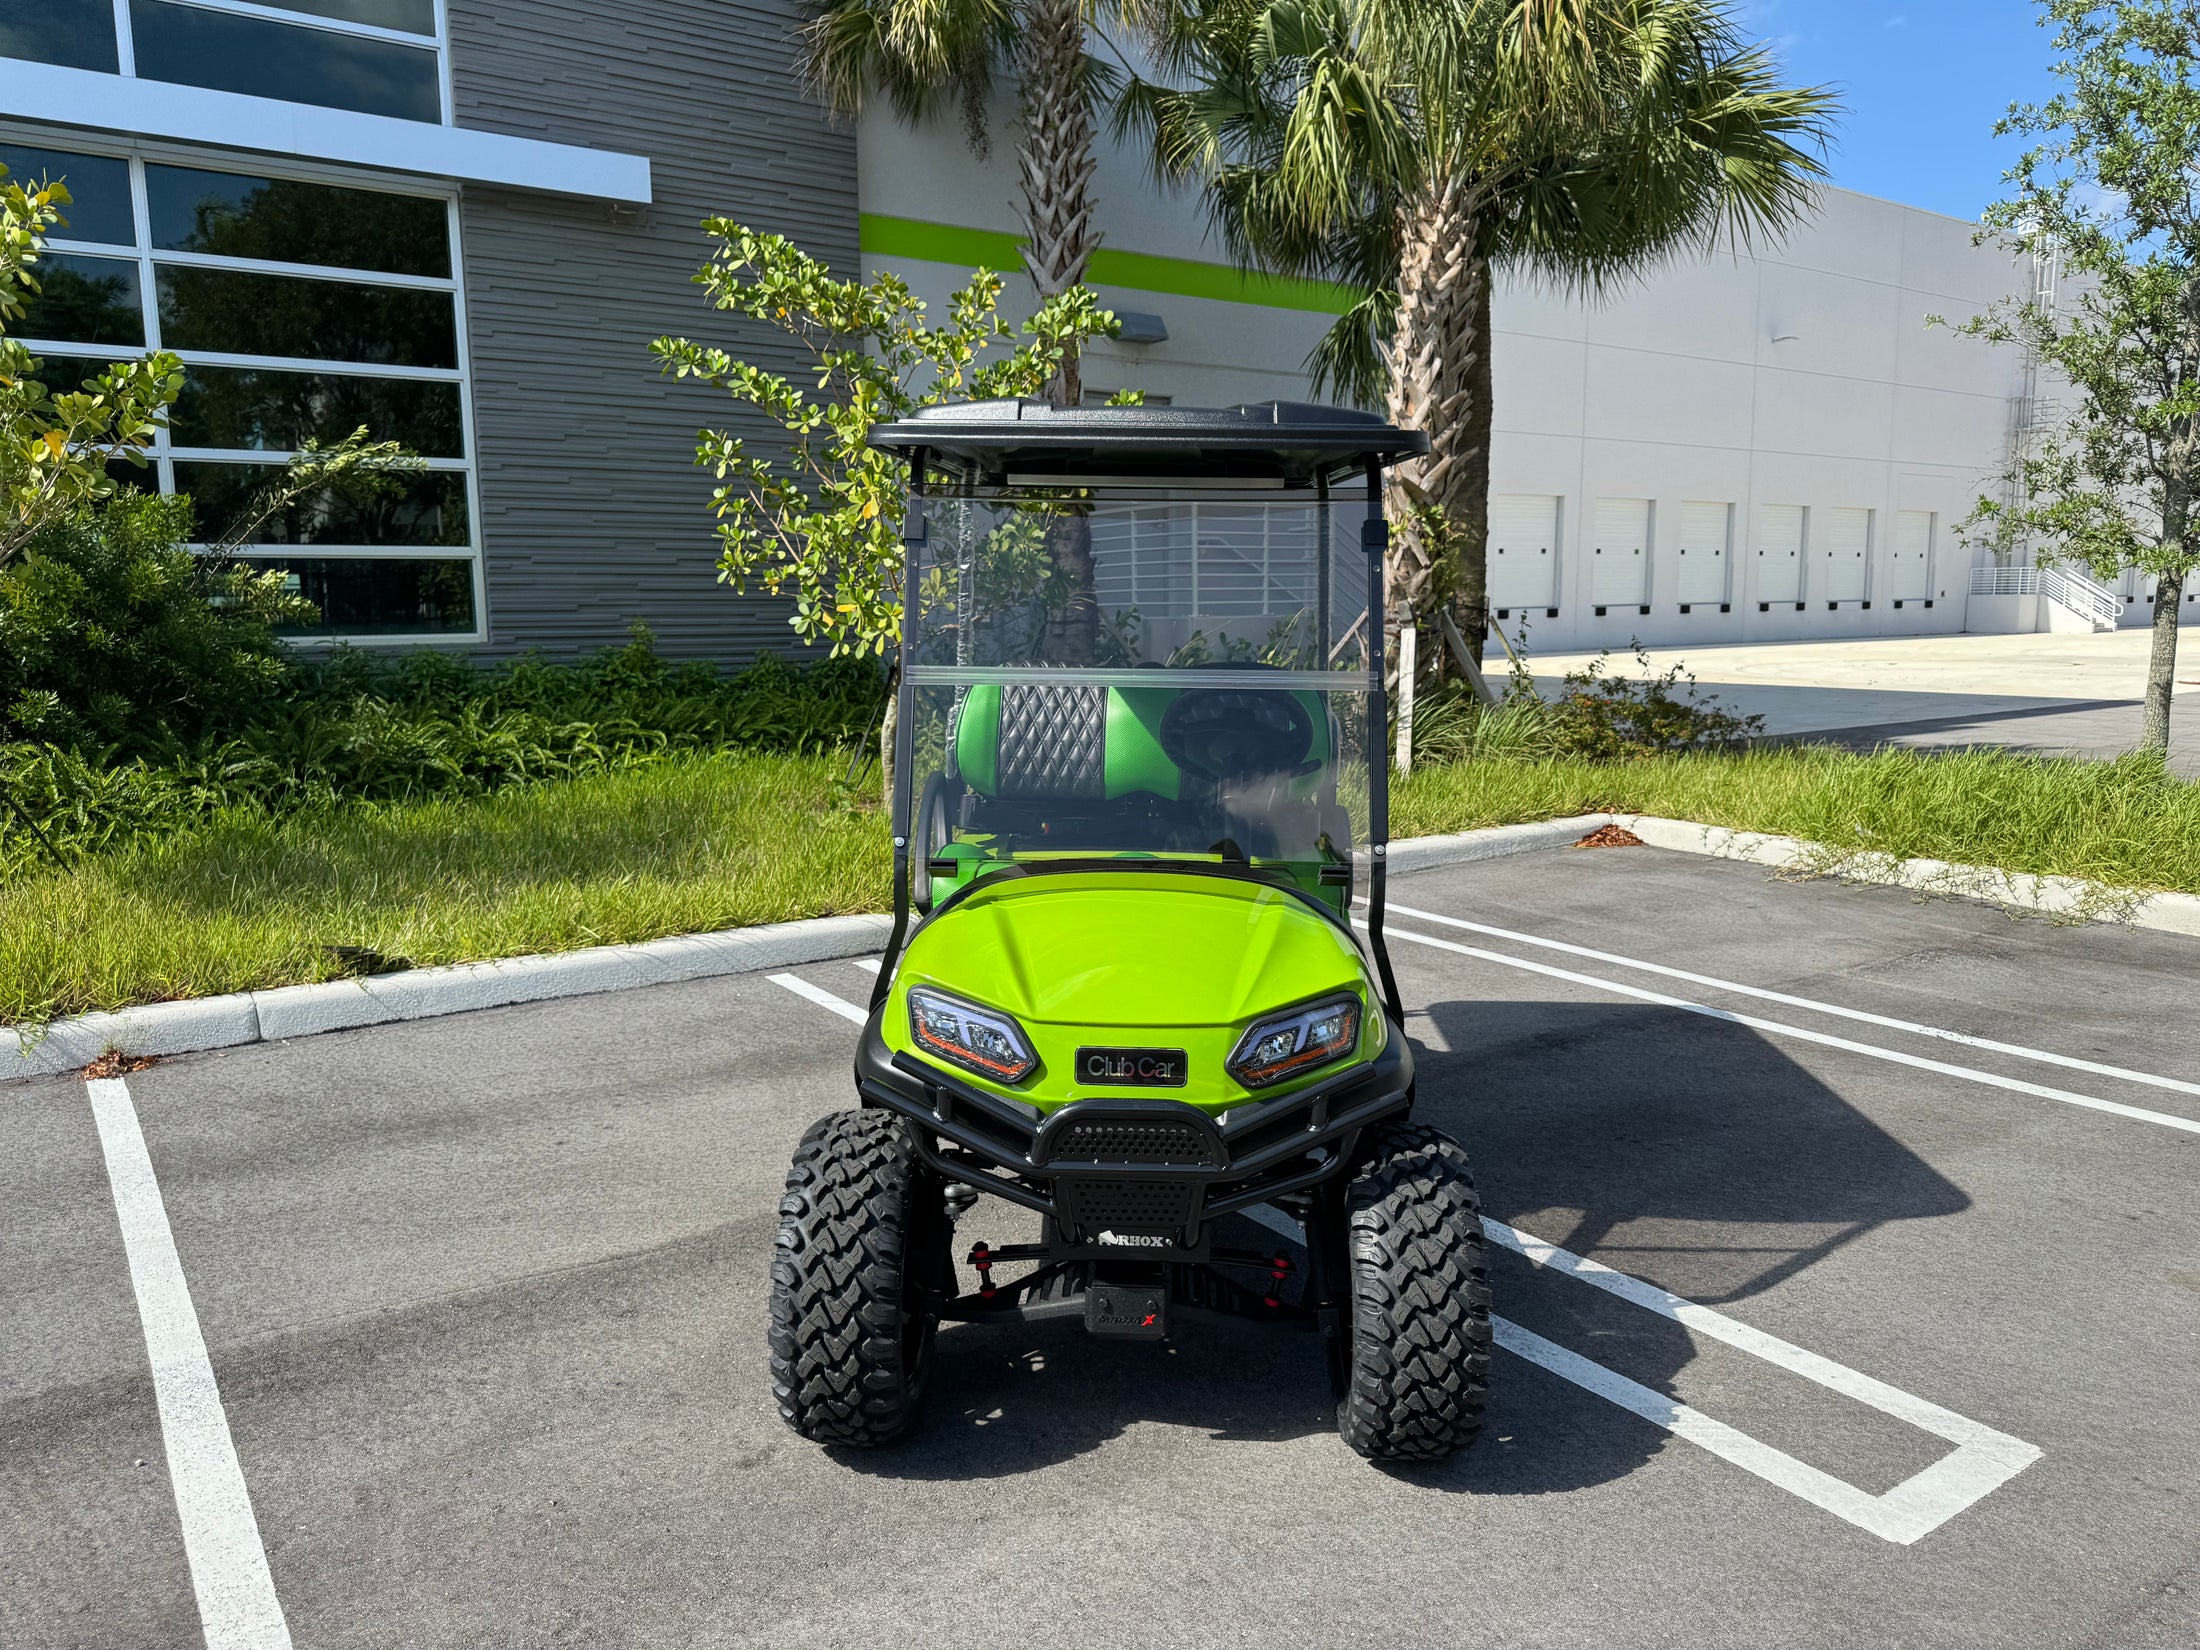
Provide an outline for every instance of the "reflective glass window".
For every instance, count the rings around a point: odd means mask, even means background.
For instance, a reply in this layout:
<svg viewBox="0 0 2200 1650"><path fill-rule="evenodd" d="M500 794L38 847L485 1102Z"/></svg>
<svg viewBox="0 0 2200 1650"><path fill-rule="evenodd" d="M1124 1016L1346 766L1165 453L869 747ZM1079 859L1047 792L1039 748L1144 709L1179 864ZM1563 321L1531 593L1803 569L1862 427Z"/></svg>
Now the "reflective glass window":
<svg viewBox="0 0 2200 1650"><path fill-rule="evenodd" d="M437 277L451 274L447 203L437 199L148 163L146 173L152 245L159 249Z"/></svg>
<svg viewBox="0 0 2200 1650"><path fill-rule="evenodd" d="M289 588L319 608L318 624L288 628L286 633L299 636L462 635L474 630L473 563L464 559L304 558L254 559L252 565L282 570Z"/></svg>
<svg viewBox="0 0 2200 1650"><path fill-rule="evenodd" d="M329 487L271 517L251 535L252 544L459 547L470 543L465 477L452 471L366 477ZM179 460L174 464L176 492L192 496L200 538L211 542L227 537L267 483L280 474L280 466Z"/></svg>
<svg viewBox="0 0 2200 1650"><path fill-rule="evenodd" d="M432 49L155 0L132 0L131 13L136 63L140 77L427 122L442 120L438 54Z"/></svg>
<svg viewBox="0 0 2200 1650"><path fill-rule="evenodd" d="M269 0L281 9L431 36L435 33L434 0Z"/></svg>
<svg viewBox="0 0 2200 1650"><path fill-rule="evenodd" d="M365 378L356 375L194 365L187 368L184 387L169 416L172 440L184 447L295 451L311 438L328 446L364 426L374 440L396 440L423 457L459 457L465 455L458 384Z"/></svg>
<svg viewBox="0 0 2200 1650"><path fill-rule="evenodd" d="M163 343L174 349L445 368L458 365L453 299L450 293L373 287L348 282L167 266L156 271Z"/></svg>
<svg viewBox="0 0 2200 1650"><path fill-rule="evenodd" d="M84 154L0 143L0 163L7 167L9 180L27 187L43 181L63 181L72 199L61 211L64 222L53 231L56 238L133 247L136 243L127 161L117 157Z"/></svg>
<svg viewBox="0 0 2200 1650"><path fill-rule="evenodd" d="M48 339L66 342L142 346L144 338L138 266L135 262L67 254L47 253L31 268L42 289L30 297L26 316L11 324L10 331L24 339Z"/></svg>
<svg viewBox="0 0 2200 1650"><path fill-rule="evenodd" d="M119 72L119 59L111 0L0 0L0 57L16 58L113 74Z"/></svg>

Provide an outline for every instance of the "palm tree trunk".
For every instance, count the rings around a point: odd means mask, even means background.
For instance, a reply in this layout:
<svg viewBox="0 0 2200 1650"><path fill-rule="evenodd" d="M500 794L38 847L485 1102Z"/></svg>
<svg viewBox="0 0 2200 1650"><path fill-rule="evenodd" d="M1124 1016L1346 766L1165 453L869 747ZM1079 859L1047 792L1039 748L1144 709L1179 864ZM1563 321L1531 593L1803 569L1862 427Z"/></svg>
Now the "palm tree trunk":
<svg viewBox="0 0 2200 1650"><path fill-rule="evenodd" d="M1041 304L1083 281L1099 237L1093 225L1094 130L1084 66L1085 38L1081 0L1028 0L1021 52L1021 128L1018 161L1026 235L1024 258ZM1059 405L1076 406L1081 402L1081 374L1075 352L1066 353L1056 387Z"/></svg>
<svg viewBox="0 0 2200 1650"><path fill-rule="evenodd" d="M1041 304L1083 281L1099 238L1093 224L1094 133L1084 62L1083 0L1028 0L1021 58L1021 137L1018 159L1026 233L1024 258ZM1065 511L1048 526L1048 547L1056 578L1056 606L1046 625L1046 660L1058 664L1091 664L1098 644L1098 615L1088 517ZM1065 352L1053 389L1057 405L1074 408L1082 403L1081 365L1075 349Z"/></svg>
<svg viewBox="0 0 2200 1650"><path fill-rule="evenodd" d="M1487 623L1485 570L1491 402L1489 347L1491 269L1481 247L1480 198L1471 186L1446 178L1424 186L1402 210L1399 302L1389 361L1388 417L1396 424L1428 433L1431 454L1393 472L1390 499L1394 533L1387 579L1393 604L1404 603L1418 624L1432 622L1438 603L1448 604L1478 659ZM1446 671L1449 650L1434 646L1419 650Z"/></svg>

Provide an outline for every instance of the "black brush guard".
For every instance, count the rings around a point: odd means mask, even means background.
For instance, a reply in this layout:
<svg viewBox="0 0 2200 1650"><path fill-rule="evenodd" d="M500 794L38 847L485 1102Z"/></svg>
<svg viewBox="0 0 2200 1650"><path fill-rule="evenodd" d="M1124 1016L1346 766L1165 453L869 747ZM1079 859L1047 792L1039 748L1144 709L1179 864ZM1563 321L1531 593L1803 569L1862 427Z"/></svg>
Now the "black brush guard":
<svg viewBox="0 0 2200 1650"><path fill-rule="evenodd" d="M895 1111L913 1122L920 1154L941 1175L1047 1216L1046 1258L1174 1262L1207 1260L1212 1220L1317 1186L1346 1169L1361 1129L1410 1110L1414 1067L1407 1039L1393 1023L1384 1053L1288 1095L1244 1104L1216 1117L1174 1100L1097 1098L1076 1101L1053 1112L987 1093L943 1069L886 1047L875 1012L859 1047L856 1076L863 1103Z"/></svg>

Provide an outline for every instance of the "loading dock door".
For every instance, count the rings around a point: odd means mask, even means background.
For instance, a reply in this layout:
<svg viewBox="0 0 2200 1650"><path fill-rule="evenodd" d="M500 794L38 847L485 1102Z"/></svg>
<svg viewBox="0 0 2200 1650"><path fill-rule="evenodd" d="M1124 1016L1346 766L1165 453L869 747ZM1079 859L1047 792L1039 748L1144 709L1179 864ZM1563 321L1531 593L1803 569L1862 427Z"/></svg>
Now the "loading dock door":
<svg viewBox="0 0 2200 1650"><path fill-rule="evenodd" d="M1497 495L1491 499L1488 568L1488 601L1493 610L1510 614L1532 609L1538 615L1558 605L1557 578L1560 498L1547 495Z"/></svg>
<svg viewBox="0 0 2200 1650"><path fill-rule="evenodd" d="M1644 499L1598 499L1591 548L1591 601L1597 605L1639 606L1647 600L1651 503Z"/></svg>
<svg viewBox="0 0 2200 1650"><path fill-rule="evenodd" d="M1868 565L1872 511L1853 508L1831 508L1823 513L1822 549L1825 563L1822 587L1825 599L1832 602L1863 601L1868 593Z"/></svg>
<svg viewBox="0 0 2200 1650"><path fill-rule="evenodd" d="M1794 602L1802 600L1802 577L1806 519L1804 506L1769 504L1761 507L1757 555L1757 599L1762 602Z"/></svg>
<svg viewBox="0 0 2200 1650"><path fill-rule="evenodd" d="M1934 512L1904 510L1897 512L1890 561L1890 595L1897 601L1928 599L1933 595L1931 565L1935 520Z"/></svg>
<svg viewBox="0 0 2200 1650"><path fill-rule="evenodd" d="M1680 541L1678 547L1678 601L1683 604L1722 604L1728 601L1728 577L1732 506L1723 502L1689 501L1682 503Z"/></svg>

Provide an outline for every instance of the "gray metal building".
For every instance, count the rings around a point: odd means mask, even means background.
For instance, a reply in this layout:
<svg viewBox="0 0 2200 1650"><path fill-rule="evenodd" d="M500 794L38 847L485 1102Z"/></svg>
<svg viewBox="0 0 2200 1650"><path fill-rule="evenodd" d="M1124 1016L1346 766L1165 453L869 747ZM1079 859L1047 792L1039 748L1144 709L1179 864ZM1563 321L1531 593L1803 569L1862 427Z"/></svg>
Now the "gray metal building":
<svg viewBox="0 0 2200 1650"><path fill-rule="evenodd" d="M188 384L154 466L162 489L192 493L205 530L308 435L328 441L363 423L426 454L429 470L395 497L325 501L272 522L251 553L289 571L325 613L320 635L368 643L445 644L488 655L539 646L559 653L616 641L640 618L671 653L737 662L791 643L784 608L716 585L706 475L691 464L696 428L734 417L709 391L660 379L646 347L661 332L739 341L751 360L793 366L784 341L712 313L690 279L707 249L697 224L714 212L788 235L840 268L858 267L855 143L802 94L792 60L793 0L699 6L674 0L278 0L0 0L0 159L16 174L63 176L74 196L38 305L15 329L59 377L147 346L177 350Z"/></svg>

